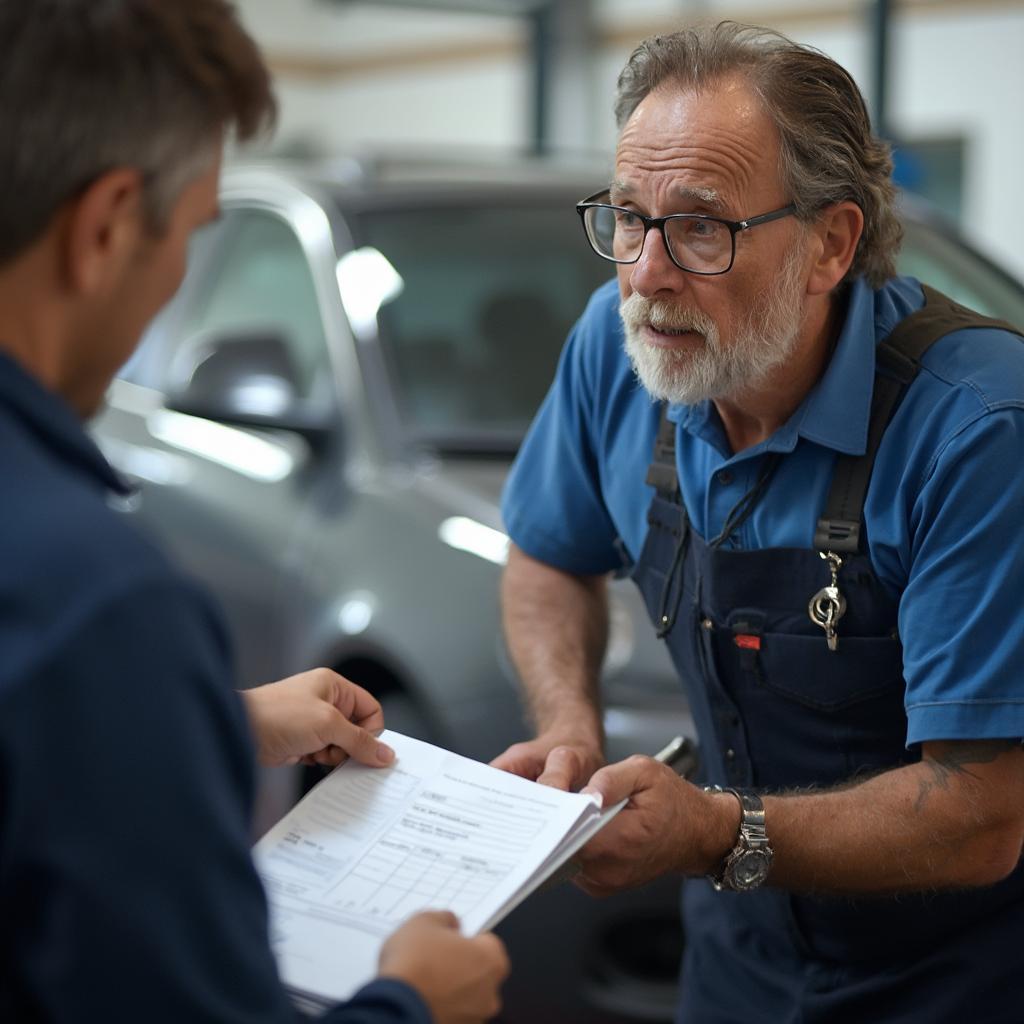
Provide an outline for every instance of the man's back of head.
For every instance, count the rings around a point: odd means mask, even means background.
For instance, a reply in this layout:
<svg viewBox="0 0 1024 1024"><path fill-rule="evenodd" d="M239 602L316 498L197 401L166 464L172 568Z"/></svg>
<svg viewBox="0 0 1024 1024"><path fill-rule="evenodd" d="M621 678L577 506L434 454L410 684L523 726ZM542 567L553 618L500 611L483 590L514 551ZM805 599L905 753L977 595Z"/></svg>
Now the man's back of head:
<svg viewBox="0 0 1024 1024"><path fill-rule="evenodd" d="M9 141L0 160L0 349L85 417L96 410L113 375L129 356L146 325L181 283L189 234L216 216L219 163L226 135L248 140L274 119L275 107L268 75L257 48L224 0L0 0L0 133Z"/></svg>
<svg viewBox="0 0 1024 1024"><path fill-rule="evenodd" d="M60 207L104 173L118 167L136 168L143 177L145 210L152 227L159 230L181 188L214 161L226 130L234 129L240 140L251 138L273 119L275 109L268 74L254 43L240 25L231 4L219 0L0 0L3 73L0 77L0 134L8 141L0 161L0 268L39 237Z"/></svg>

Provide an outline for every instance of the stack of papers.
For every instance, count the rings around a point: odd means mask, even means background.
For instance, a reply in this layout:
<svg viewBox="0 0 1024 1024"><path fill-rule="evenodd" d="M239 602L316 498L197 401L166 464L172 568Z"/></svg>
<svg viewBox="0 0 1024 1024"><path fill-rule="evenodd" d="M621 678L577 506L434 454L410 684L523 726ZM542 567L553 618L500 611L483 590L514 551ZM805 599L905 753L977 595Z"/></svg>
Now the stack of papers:
<svg viewBox="0 0 1024 1024"><path fill-rule="evenodd" d="M430 908L454 911L466 936L489 930L564 863L623 807L623 803L603 812L596 796L564 793L509 774L398 733L385 731L380 738L396 751L396 761L388 768L370 768L348 761L330 774L255 846L254 856L270 901L272 943L282 979L300 1005L314 1010L347 998L376 975L379 952L385 938L413 913Z"/></svg>

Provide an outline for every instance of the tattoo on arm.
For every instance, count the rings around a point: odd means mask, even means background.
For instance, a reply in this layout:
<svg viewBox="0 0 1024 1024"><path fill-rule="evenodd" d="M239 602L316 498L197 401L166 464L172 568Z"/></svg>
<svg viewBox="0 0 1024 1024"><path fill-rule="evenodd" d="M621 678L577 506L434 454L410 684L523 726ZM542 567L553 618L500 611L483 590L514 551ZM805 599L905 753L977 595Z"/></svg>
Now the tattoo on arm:
<svg viewBox="0 0 1024 1024"><path fill-rule="evenodd" d="M977 775L970 771L970 766L991 763L1003 754L1020 746L1019 741L1011 740L952 742L936 755L924 758L922 764L931 769L931 774L921 779L917 798L915 802L915 811L922 812L930 795L936 789L948 791L954 776L968 776L977 780Z"/></svg>

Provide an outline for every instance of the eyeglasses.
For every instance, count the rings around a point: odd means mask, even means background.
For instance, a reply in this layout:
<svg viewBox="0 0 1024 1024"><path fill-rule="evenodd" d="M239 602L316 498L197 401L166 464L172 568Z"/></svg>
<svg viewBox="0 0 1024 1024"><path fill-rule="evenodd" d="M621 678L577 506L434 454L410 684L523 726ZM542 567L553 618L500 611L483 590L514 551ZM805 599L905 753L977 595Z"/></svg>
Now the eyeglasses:
<svg viewBox="0 0 1024 1024"><path fill-rule="evenodd" d="M619 264L633 264L640 259L647 233L654 228L660 232L667 252L675 265L684 271L705 275L723 274L731 270L735 257L735 239L738 232L794 214L796 209L793 204L741 221L732 221L701 214L674 214L663 217L645 217L634 210L597 201L609 198L609 189L604 189L579 203L576 208L581 217L587 238L594 251L603 258Z"/></svg>

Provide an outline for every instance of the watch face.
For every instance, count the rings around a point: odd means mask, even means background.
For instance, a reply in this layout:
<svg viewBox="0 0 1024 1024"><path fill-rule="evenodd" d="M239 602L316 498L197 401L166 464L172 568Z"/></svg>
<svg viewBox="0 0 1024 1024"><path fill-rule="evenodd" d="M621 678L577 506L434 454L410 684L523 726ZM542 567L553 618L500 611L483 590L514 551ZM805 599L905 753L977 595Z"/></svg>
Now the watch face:
<svg viewBox="0 0 1024 1024"><path fill-rule="evenodd" d="M731 881L734 889L741 891L755 888L761 885L766 879L771 863L771 857L763 851L757 850L746 850L730 866Z"/></svg>

